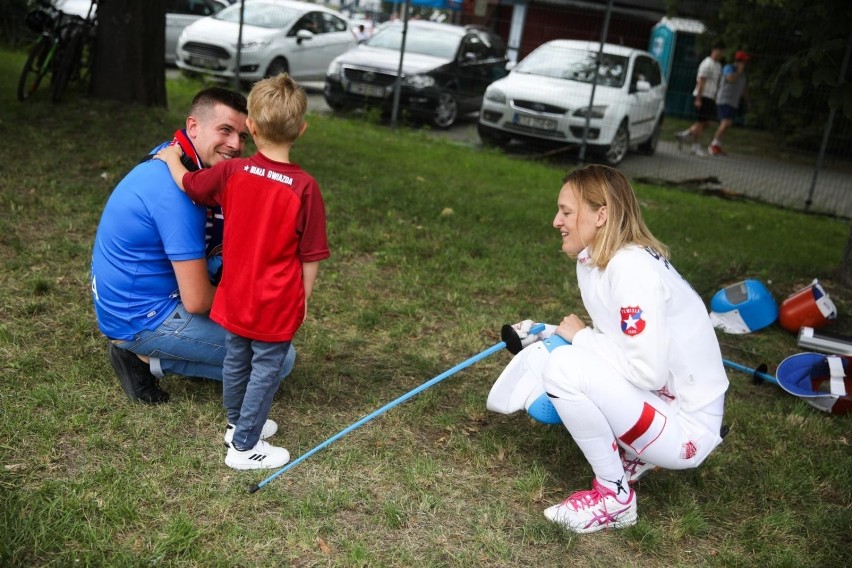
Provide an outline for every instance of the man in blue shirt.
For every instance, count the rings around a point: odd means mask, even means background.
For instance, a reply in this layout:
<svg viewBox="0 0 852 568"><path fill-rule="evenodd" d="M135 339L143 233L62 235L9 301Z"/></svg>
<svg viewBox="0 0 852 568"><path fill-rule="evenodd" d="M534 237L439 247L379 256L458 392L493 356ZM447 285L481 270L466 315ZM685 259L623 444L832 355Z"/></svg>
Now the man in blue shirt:
<svg viewBox="0 0 852 568"><path fill-rule="evenodd" d="M205 232L209 214L205 208L194 204L174 183L165 164L158 160L146 160L135 167L114 189L103 211L93 246L91 284L93 301L99 328L108 339L108 357L129 399L151 404L165 403L170 396L159 386L159 380L167 373L221 380L225 349L225 331L207 317L216 289L210 278L220 265L217 258L207 254L217 252L217 243L206 243ZM241 155L248 135L246 100L241 94L214 86L199 92L193 100L185 128L176 132L174 139L155 148L151 153L168 144L180 144L188 169L199 169ZM289 356L284 375L290 374L295 353Z"/></svg>

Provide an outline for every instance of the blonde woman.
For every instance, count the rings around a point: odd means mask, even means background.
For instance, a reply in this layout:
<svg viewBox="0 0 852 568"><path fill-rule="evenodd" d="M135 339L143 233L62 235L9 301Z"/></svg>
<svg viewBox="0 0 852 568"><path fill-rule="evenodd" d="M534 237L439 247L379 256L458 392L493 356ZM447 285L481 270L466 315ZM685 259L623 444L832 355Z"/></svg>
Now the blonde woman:
<svg viewBox="0 0 852 568"><path fill-rule="evenodd" d="M654 237L642 219L635 193L624 174L606 166L588 165L567 175L560 192L553 227L561 233L562 251L575 260L579 289L591 326L574 313L565 316L554 332L572 344L553 350L542 373L543 387L560 418L593 469L592 490L577 492L543 512L547 518L580 534L632 525L637 521L637 497L631 483L654 468L679 469L697 467L722 440L721 432L724 398L728 383L718 342L703 300L677 272L668 257L667 248Z"/></svg>

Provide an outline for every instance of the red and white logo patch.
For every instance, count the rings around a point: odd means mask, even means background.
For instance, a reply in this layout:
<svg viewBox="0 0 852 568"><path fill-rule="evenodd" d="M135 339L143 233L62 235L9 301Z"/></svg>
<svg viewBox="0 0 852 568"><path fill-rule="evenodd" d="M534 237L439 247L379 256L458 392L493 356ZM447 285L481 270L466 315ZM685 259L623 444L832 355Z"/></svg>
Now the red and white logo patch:
<svg viewBox="0 0 852 568"><path fill-rule="evenodd" d="M639 306L634 307L624 307L620 308L621 318L621 329L623 333L629 336L634 336L640 334L645 328L646 322L642 317L643 312Z"/></svg>
<svg viewBox="0 0 852 568"><path fill-rule="evenodd" d="M694 458L697 453L697 449L693 441L688 441L687 443L683 444L681 454L681 459L688 460Z"/></svg>

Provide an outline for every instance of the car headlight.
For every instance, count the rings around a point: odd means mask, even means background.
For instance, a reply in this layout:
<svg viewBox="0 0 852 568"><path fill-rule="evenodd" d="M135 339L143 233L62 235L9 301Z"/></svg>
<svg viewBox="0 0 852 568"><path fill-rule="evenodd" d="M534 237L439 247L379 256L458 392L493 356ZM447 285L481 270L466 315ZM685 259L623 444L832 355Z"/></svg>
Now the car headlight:
<svg viewBox="0 0 852 568"><path fill-rule="evenodd" d="M242 50L245 51L255 50L264 48L270 45L272 41L270 38L265 40L261 40L244 42L242 44ZM232 47L236 50L236 43L232 43Z"/></svg>
<svg viewBox="0 0 852 568"><path fill-rule="evenodd" d="M421 89L433 86L435 83L435 79L431 76L423 74L414 74L416 75L405 76L403 80L404 85L417 89Z"/></svg>
<svg viewBox="0 0 852 568"><path fill-rule="evenodd" d="M327 69L326 75L332 77L337 78L341 75L342 67L342 63L336 59L332 60Z"/></svg>
<svg viewBox="0 0 852 568"><path fill-rule="evenodd" d="M603 105L599 106L592 106L589 114L589 107L582 107L576 110L573 114L573 116L580 117L586 117L588 112L590 118L601 119L604 117L607 107L608 106Z"/></svg>
<svg viewBox="0 0 852 568"><path fill-rule="evenodd" d="M506 102L506 95L500 90L496 88L488 88L485 94L485 99L493 102L505 104Z"/></svg>

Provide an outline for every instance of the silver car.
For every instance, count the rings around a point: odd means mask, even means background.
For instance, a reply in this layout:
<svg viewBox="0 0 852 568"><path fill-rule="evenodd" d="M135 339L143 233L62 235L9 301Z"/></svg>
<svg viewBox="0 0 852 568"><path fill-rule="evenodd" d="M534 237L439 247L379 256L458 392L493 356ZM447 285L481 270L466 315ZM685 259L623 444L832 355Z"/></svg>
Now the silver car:
<svg viewBox="0 0 852 568"><path fill-rule="evenodd" d="M201 18L212 15L228 6L228 2L224 0L167 0L166 4L165 31L165 63L174 65L176 57L175 53L178 37L187 25ZM92 0L56 0L55 5L62 11L66 13L86 17Z"/></svg>
<svg viewBox="0 0 852 568"><path fill-rule="evenodd" d="M246 0L244 8L242 38L239 68L240 79L248 83L286 71L296 79L306 81L323 79L330 61L356 44L348 22L337 11L315 4L293 0ZM185 28L178 41L176 65L181 69L211 75L229 80L235 76L240 15L240 4L235 4L210 17L201 19Z"/></svg>

